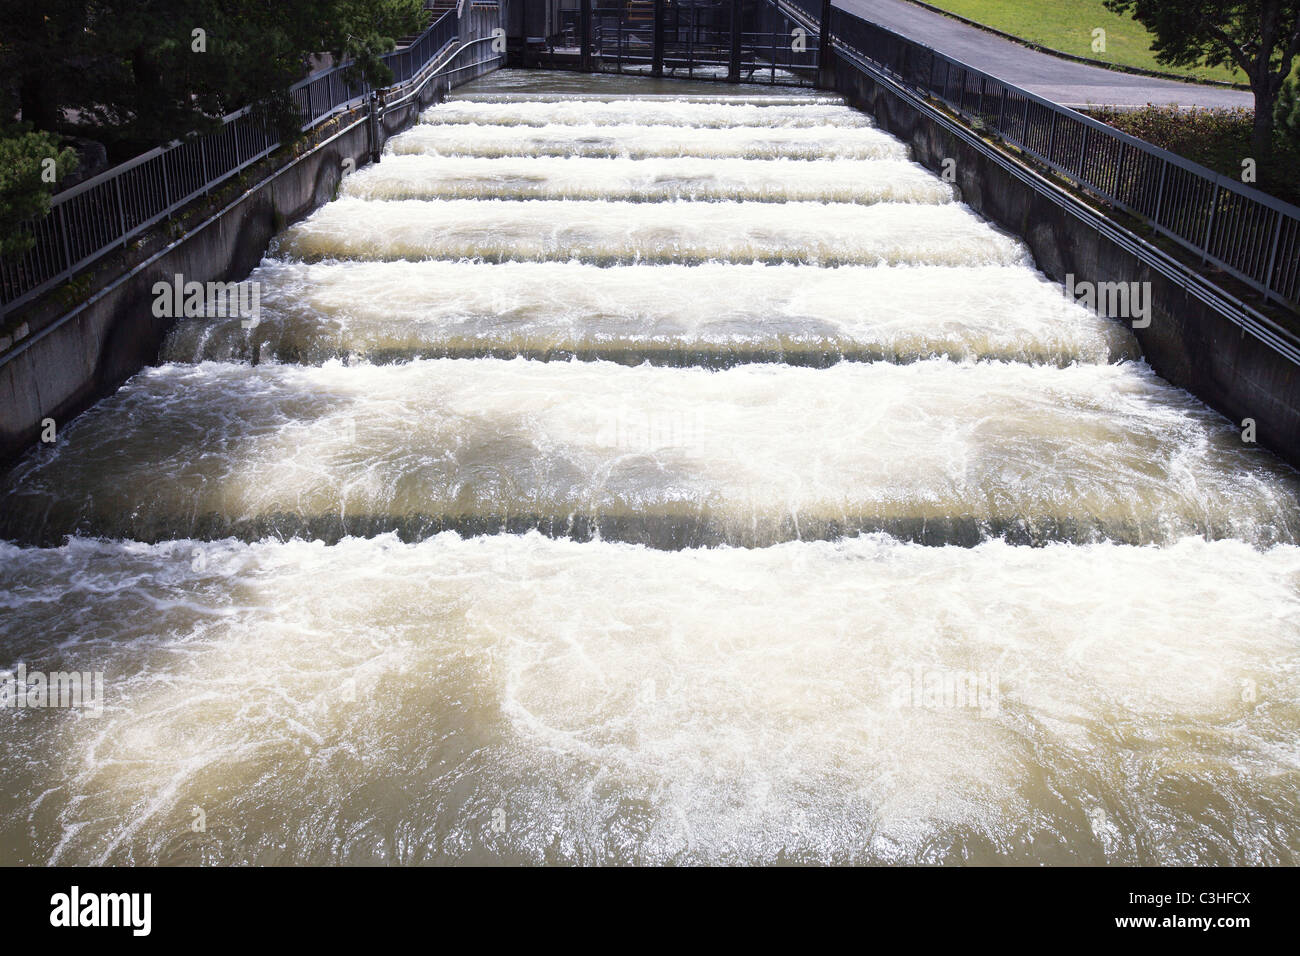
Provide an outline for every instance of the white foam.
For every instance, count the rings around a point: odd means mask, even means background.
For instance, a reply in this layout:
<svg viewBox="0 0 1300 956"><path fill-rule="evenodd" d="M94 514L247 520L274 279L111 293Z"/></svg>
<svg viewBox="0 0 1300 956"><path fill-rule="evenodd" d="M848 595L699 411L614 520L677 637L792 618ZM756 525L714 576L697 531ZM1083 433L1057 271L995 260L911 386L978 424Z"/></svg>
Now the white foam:
<svg viewBox="0 0 1300 956"><path fill-rule="evenodd" d="M875 538L747 551L654 552L636 547L509 536L466 540L448 534L412 547L387 538L323 545L177 542L155 547L83 540L50 552L0 547L0 589L9 651L37 669L103 669L108 708L98 721L63 712L10 714L0 745L7 776L0 837L11 863L826 862L893 863L1294 864L1300 802L1295 702L1300 696L1300 550L1187 540L1162 549L1109 546L926 548ZM996 693L970 700L923 691L970 674ZM192 833L193 807L205 810L206 834Z"/></svg>
<svg viewBox="0 0 1300 956"><path fill-rule="evenodd" d="M908 361L929 356L1012 359L1034 363L1106 362L1139 356L1134 336L1120 325L1066 301L1063 288L1022 267L846 267L826 269L789 265L620 266L605 268L578 263L352 262L306 264L267 259L250 277L262 286L262 315L256 330L244 330L241 319L182 321L172 333L162 353L170 361L226 360L255 357L318 362L343 355L386 358L493 353L502 356L584 354L627 362L718 363L768 356L803 362L829 361L838 355Z"/></svg>
<svg viewBox="0 0 1300 956"><path fill-rule="evenodd" d="M710 202L614 203L591 201L532 201L472 200L371 202L342 197L278 236L272 254L310 261L333 259L391 260L423 258L563 261L573 259L597 263L724 261L735 262L806 262L824 265L867 264L1003 265L1028 263L1028 253L1018 241L991 228L962 205L922 206L887 202L869 207L855 204Z"/></svg>
<svg viewBox="0 0 1300 956"><path fill-rule="evenodd" d="M432 124L467 124L541 127L558 124L582 126L632 124L644 125L723 128L744 126L778 128L838 126L843 127L863 127L873 125L866 114L844 105L821 104L795 105L756 105L752 103L703 103L678 100L631 99L610 101L576 100L566 99L558 102L503 102L449 101L432 108L421 115L421 122Z"/></svg>
<svg viewBox="0 0 1300 956"><path fill-rule="evenodd" d="M892 137L870 127L817 127L773 128L757 127L705 128L633 125L548 125L537 127L478 125L422 125L416 126L390 140L385 149L390 153L456 156L578 156L604 158L703 157L761 159L813 159L908 160L908 147Z"/></svg>
<svg viewBox="0 0 1300 956"><path fill-rule="evenodd" d="M825 369L746 364L725 371L571 362L424 360L398 366L168 366L144 371L64 432L54 453L33 457L16 471L0 527L57 535L74 531L149 539L207 534L368 534L395 528L412 537L443 528L543 527L557 534L597 533L669 547L720 541L756 545L878 528L928 541L963 541L994 533L1030 540L1108 535L1126 541L1169 541L1193 532L1259 542L1300 540L1297 481L1262 452L1251 452L1231 426L1139 365L1054 367L926 361L904 366L846 363Z"/></svg>
<svg viewBox="0 0 1300 956"><path fill-rule="evenodd" d="M813 163L760 160L677 158L641 160L537 157L525 158L471 158L398 155L346 177L342 191L346 196L371 200L438 199L597 199L609 201L719 200L773 202L796 201L859 203L899 202L940 204L952 201L953 190L919 165L897 161L828 161Z"/></svg>

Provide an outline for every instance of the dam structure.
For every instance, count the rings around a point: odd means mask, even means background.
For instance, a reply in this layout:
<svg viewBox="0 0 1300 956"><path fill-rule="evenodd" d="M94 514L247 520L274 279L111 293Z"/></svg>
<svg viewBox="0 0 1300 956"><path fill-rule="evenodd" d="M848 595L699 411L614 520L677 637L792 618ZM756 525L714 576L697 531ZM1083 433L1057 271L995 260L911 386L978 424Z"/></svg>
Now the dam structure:
<svg viewBox="0 0 1300 956"><path fill-rule="evenodd" d="M281 232L249 279L259 291L258 315L179 318L153 365L19 460L2 479L0 589L7 673L102 672L100 707L6 706L0 854L21 864L638 863L1295 864L1300 821L1300 479L1231 422L1151 371L1129 326L1081 307L1041 273L1022 241L992 226L865 114L817 90L502 70L460 88L387 143L382 160L344 177L335 199Z"/></svg>

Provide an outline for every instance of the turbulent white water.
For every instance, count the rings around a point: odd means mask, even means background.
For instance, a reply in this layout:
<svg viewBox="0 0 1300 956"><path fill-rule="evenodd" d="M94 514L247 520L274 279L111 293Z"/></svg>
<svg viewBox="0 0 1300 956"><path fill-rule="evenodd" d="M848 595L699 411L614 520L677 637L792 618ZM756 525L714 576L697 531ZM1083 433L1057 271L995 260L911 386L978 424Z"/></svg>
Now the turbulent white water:
<svg viewBox="0 0 1300 956"><path fill-rule="evenodd" d="M267 259L252 275L262 286L262 315L257 329L245 330L242 319L182 321L163 350L169 361L273 359L316 362L347 356L383 361L423 356L585 356L630 363L727 365L756 359L824 365L844 357L909 361L938 355L962 359L1005 359L1033 363L1110 362L1139 356L1131 332L1064 299L1060 287L1021 267L846 267L826 269L789 265L664 265L603 268L581 263L349 262L309 264Z"/></svg>
<svg viewBox="0 0 1300 956"><path fill-rule="evenodd" d="M1300 480L1230 423L1149 371L1128 328L1075 306L1035 269L1022 243L985 224L863 115L824 95L528 71L480 79L389 143L382 162L345 178L338 199L282 233L252 277L262 291L259 317L179 321L161 358L0 478L0 671L103 673L103 711L5 708L1 738L0 863L759 863L1296 864L1300 854Z"/></svg>
<svg viewBox="0 0 1300 956"><path fill-rule="evenodd" d="M308 261L339 259L390 260L427 258L564 261L574 259L600 264L644 262L803 262L823 265L870 264L1008 265L1028 262L1021 243L993 229L961 205L784 203L696 202L629 203L473 200L371 202L342 197L281 234L273 248L276 255Z"/></svg>
<svg viewBox="0 0 1300 956"><path fill-rule="evenodd" d="M420 118L424 123L438 125L462 124L542 127L557 124L580 126L634 124L642 125L725 128L733 127L803 128L833 126L847 128L872 126L865 114L838 103L801 103L797 105L757 105L752 102L704 102L668 99L582 100L566 100L556 102L528 101L493 102L471 101L450 101L428 111Z"/></svg>
<svg viewBox="0 0 1300 956"><path fill-rule="evenodd" d="M677 547L730 542L754 545L877 528L925 541L968 541L1000 533L1033 540L1104 535L1131 542L1168 541L1193 533L1263 542L1300 540L1300 500L1292 483L1262 455L1242 457L1239 434L1135 364L1059 368L993 363L841 364L825 370L748 364L725 371L571 362L434 360L394 366L170 365L144 372L72 427L58 450L17 473L0 527L31 535L39 526L134 538L269 533L336 536L394 530L414 538L449 527L470 532L534 527Z"/></svg>
<svg viewBox="0 0 1300 956"><path fill-rule="evenodd" d="M869 163L846 160L828 160L816 163L735 159L676 158L645 160L570 158L461 158L397 155L348 177L342 191L345 196L374 200L431 199L599 199L607 201L720 200L786 203L800 201L855 203L946 203L952 200L952 190L919 165L892 160Z"/></svg>
<svg viewBox="0 0 1300 956"><path fill-rule="evenodd" d="M175 541L164 545L79 541L50 552L0 547L0 593L14 654L45 670L102 667L113 693L101 719L30 710L15 717L3 740L9 784L0 796L0 834L13 862L766 862L1293 863L1300 815L1296 646L1300 617L1300 550L1187 540L1164 548L1092 546L929 548L875 538L736 551L658 552L630 546L505 536L467 540L447 534L411 547L388 538L322 544ZM968 676L978 690L956 707L942 684L946 675ZM205 810L207 832L192 833L193 807Z"/></svg>
<svg viewBox="0 0 1300 956"><path fill-rule="evenodd" d="M391 155L423 154L428 155L497 157L530 156L624 158L686 157L808 160L908 160L907 146L871 127L821 127L775 128L760 127L694 128L635 125L547 125L536 128L467 124L463 125L419 125L391 141L386 148Z"/></svg>

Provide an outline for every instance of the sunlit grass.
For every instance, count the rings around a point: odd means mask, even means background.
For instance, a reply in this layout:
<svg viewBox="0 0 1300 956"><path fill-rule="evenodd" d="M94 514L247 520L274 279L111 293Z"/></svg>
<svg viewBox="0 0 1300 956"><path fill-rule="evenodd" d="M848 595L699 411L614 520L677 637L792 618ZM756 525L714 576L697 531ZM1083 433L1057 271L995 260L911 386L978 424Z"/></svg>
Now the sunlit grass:
<svg viewBox="0 0 1300 956"><path fill-rule="evenodd" d="M1119 16L1106 9L1101 0L926 0L931 5L1050 49L1124 66L1182 74L1196 78L1245 82L1244 74L1224 67L1172 67L1158 63L1151 49L1152 37L1143 26L1127 16ZM1094 52L1093 47L1093 29L1105 29L1106 52Z"/></svg>

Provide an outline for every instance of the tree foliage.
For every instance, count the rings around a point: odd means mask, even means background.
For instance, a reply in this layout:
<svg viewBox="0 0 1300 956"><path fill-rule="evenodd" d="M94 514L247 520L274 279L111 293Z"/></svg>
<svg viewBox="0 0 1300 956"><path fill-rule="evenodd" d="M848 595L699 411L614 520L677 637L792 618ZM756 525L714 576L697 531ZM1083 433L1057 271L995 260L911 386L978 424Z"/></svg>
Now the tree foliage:
<svg viewBox="0 0 1300 956"><path fill-rule="evenodd" d="M28 234L19 230L19 226L25 221L48 214L51 195L58 181L75 167L78 158L74 150L59 147L56 137L49 133L33 131L23 125L0 132L0 256L17 255L27 251L34 242Z"/></svg>
<svg viewBox="0 0 1300 956"><path fill-rule="evenodd" d="M1300 53L1300 0L1105 0L1106 7L1119 14L1130 14L1156 37L1153 47L1159 62L1177 66L1204 64L1209 66L1230 65L1239 68L1248 78L1256 100L1253 147L1263 159L1272 153L1275 105Z"/></svg>
<svg viewBox="0 0 1300 956"><path fill-rule="evenodd" d="M426 21L421 0L0 0L0 256L20 253L31 244L19 227L23 221L47 213L54 186L42 161L53 157L58 179L76 163L75 151L60 148L60 134L74 133L105 143L112 161L119 161L158 145L215 128L223 116L249 104L259 103L282 135L295 133L300 123L288 89L308 74L313 56L330 53L336 62L352 59L351 78L382 87L393 78L380 56L394 47L396 37L420 31Z"/></svg>
<svg viewBox="0 0 1300 956"><path fill-rule="evenodd" d="M0 77L11 77L7 115L16 107L33 127L53 132L69 125L97 128L118 154L157 145L213 126L221 116L250 103L265 103L286 128L293 127L287 89L307 74L311 55L329 53L338 61L356 58L356 77L381 86L392 79L379 57L394 46L394 38L423 28L422 0L0 0L0 22L6 25L0 44Z"/></svg>
<svg viewBox="0 0 1300 956"><path fill-rule="evenodd" d="M1300 83L1293 77L1284 85L1275 110L1275 122L1279 131L1287 142L1295 148L1300 149Z"/></svg>

